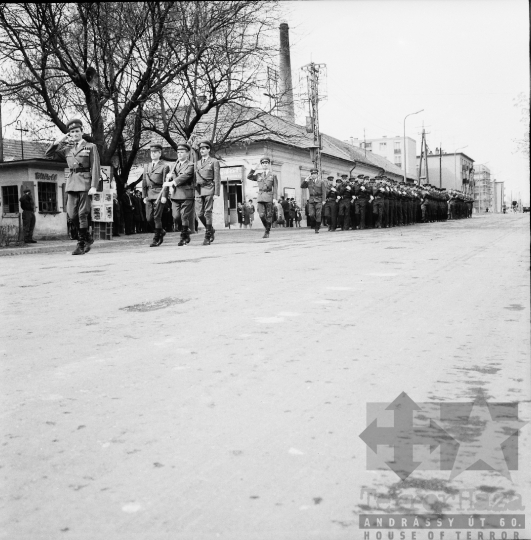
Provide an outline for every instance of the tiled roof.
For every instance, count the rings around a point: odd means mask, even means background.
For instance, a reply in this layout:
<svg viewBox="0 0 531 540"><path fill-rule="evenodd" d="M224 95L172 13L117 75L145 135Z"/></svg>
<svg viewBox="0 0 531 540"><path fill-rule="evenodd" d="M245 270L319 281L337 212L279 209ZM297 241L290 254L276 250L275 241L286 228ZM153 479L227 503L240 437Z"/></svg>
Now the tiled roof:
<svg viewBox="0 0 531 540"><path fill-rule="evenodd" d="M23 147L24 159L44 158L46 149L48 144L43 142L23 141L23 146L20 140L12 139L3 139L3 156L5 162L12 161L17 161L22 159L22 145Z"/></svg>

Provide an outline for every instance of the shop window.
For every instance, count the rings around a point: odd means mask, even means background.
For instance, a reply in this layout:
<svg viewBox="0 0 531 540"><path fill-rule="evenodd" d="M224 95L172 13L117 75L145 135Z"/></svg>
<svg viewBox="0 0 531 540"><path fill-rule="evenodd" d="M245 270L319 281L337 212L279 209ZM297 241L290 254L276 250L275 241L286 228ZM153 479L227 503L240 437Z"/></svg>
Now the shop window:
<svg viewBox="0 0 531 540"><path fill-rule="evenodd" d="M38 190L39 212L46 213L57 213L57 184L50 182L38 182Z"/></svg>
<svg viewBox="0 0 531 540"><path fill-rule="evenodd" d="M18 190L17 186L2 186L2 204L3 214L14 214L19 213L19 199Z"/></svg>

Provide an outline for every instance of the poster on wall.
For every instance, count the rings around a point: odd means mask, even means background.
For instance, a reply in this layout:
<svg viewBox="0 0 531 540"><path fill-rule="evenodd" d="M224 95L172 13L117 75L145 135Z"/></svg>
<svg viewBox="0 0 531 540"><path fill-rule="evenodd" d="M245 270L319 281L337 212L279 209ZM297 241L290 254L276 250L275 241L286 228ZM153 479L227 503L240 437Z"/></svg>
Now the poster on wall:
<svg viewBox="0 0 531 540"><path fill-rule="evenodd" d="M113 222L113 195L111 189L104 189L103 191L97 192L92 196L91 213L92 220L98 222Z"/></svg>

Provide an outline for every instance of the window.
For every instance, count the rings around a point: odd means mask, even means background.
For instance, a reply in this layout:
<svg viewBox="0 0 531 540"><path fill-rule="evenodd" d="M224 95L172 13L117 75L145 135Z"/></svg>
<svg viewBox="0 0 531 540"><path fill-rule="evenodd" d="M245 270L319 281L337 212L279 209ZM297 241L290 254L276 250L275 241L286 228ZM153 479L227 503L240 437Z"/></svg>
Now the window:
<svg viewBox="0 0 531 540"><path fill-rule="evenodd" d="M386 142L381 142L380 141L379 146L380 151L385 151L386 149Z"/></svg>
<svg viewBox="0 0 531 540"><path fill-rule="evenodd" d="M401 167L402 163L401 162L401 155L395 155L394 158L394 162L397 167Z"/></svg>
<svg viewBox="0 0 531 540"><path fill-rule="evenodd" d="M38 190L39 212L48 213L57 213L57 184L52 182L38 182Z"/></svg>
<svg viewBox="0 0 531 540"><path fill-rule="evenodd" d="M394 154L401 154L401 143L399 142L395 142L394 145Z"/></svg>
<svg viewBox="0 0 531 540"><path fill-rule="evenodd" d="M17 186L2 186L2 193L3 213L6 214L19 213L19 201L18 190Z"/></svg>

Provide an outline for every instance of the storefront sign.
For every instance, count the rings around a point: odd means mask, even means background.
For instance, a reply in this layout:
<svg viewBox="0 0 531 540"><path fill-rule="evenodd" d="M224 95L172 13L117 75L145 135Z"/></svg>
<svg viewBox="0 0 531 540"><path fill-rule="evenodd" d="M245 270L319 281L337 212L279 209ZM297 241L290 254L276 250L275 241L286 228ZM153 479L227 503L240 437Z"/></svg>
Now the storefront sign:
<svg viewBox="0 0 531 540"><path fill-rule="evenodd" d="M57 181L57 174L55 173L53 174L41 172L35 172L35 179L38 180L44 181L55 182Z"/></svg>
<svg viewBox="0 0 531 540"><path fill-rule="evenodd" d="M222 181L243 181L243 166L232 166L230 167L222 167L220 170L220 176Z"/></svg>

